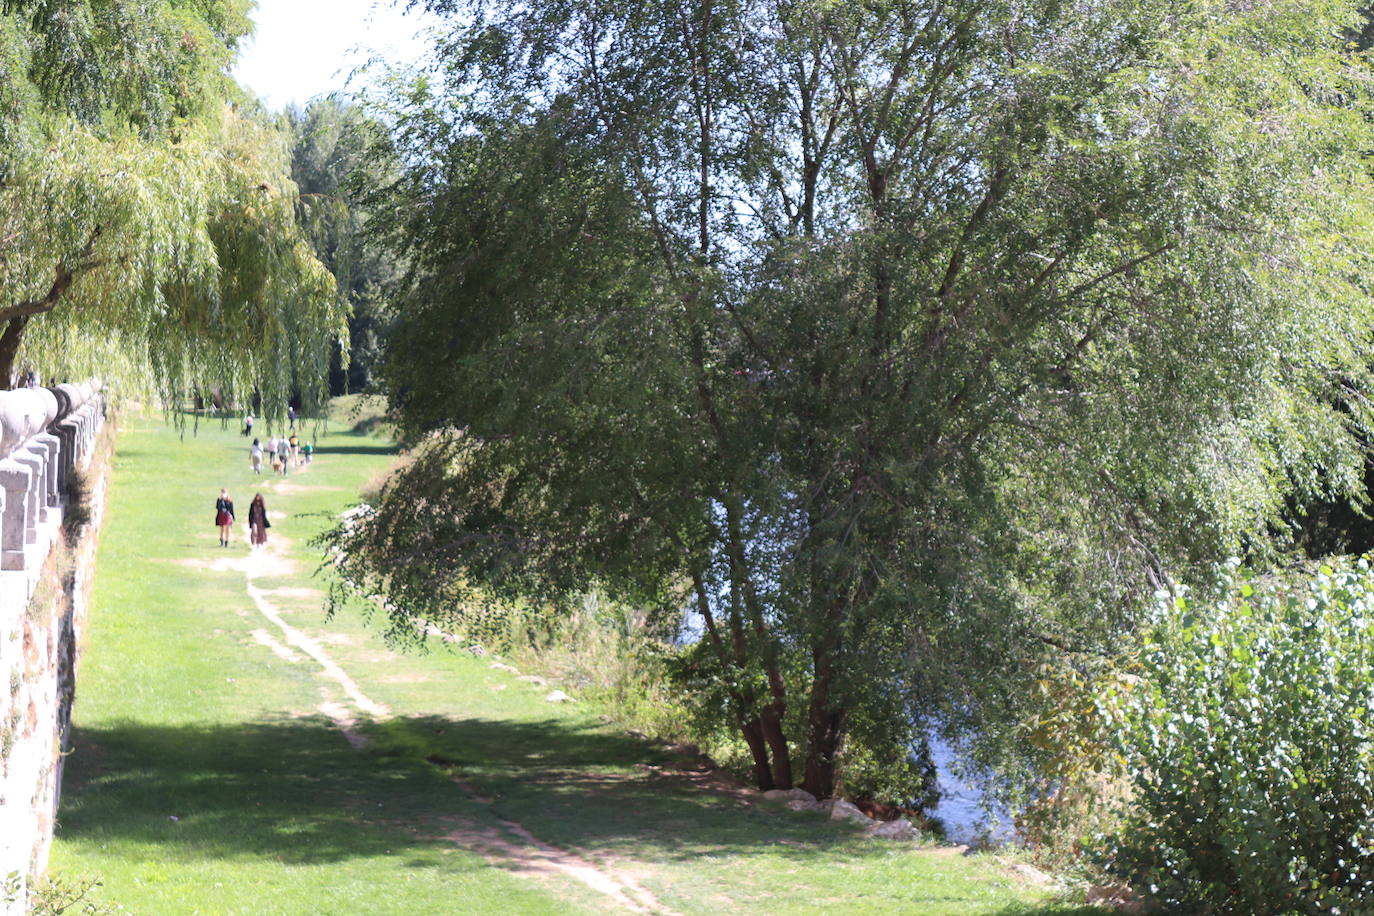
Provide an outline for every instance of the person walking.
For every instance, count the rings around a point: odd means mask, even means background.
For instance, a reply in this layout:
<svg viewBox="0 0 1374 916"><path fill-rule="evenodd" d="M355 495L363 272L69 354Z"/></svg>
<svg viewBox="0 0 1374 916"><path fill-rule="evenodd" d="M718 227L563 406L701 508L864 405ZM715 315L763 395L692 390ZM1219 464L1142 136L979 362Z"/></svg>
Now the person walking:
<svg viewBox="0 0 1374 916"><path fill-rule="evenodd" d="M220 530L220 547L228 547L232 525L235 519L233 503L226 489L222 489L216 504L215 524Z"/></svg>
<svg viewBox="0 0 1374 916"><path fill-rule="evenodd" d="M262 470L263 452L262 446L257 438L254 438L250 451L250 462L254 474L260 475Z"/></svg>
<svg viewBox="0 0 1374 916"><path fill-rule="evenodd" d="M266 529L271 527L268 519L262 494L258 493L254 497L250 504L248 519L251 545L256 548L266 544Z"/></svg>
<svg viewBox="0 0 1374 916"><path fill-rule="evenodd" d="M288 440L290 455L293 465L299 467L301 462L301 458L299 450L299 438L293 431Z"/></svg>
<svg viewBox="0 0 1374 916"><path fill-rule="evenodd" d="M254 423L254 416L250 413L248 413L245 418L245 424L243 434L245 436L251 436Z"/></svg>
<svg viewBox="0 0 1374 916"><path fill-rule="evenodd" d="M288 404L288 416L290 429L294 431L296 427L296 414L294 406Z"/></svg>
<svg viewBox="0 0 1374 916"><path fill-rule="evenodd" d="M290 453L288 440L284 437L277 441L277 457L281 464L282 476L287 477L289 470L289 461Z"/></svg>
<svg viewBox="0 0 1374 916"><path fill-rule="evenodd" d="M313 443L307 442L302 445L302 450L304 457L305 464L308 465L312 463L314 450Z"/></svg>

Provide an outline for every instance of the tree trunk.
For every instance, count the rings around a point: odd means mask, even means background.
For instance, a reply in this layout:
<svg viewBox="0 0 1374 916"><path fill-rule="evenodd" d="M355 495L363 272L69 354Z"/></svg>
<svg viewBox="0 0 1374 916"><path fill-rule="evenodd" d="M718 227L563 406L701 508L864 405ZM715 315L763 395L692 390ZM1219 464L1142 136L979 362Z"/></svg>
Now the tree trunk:
<svg viewBox="0 0 1374 916"><path fill-rule="evenodd" d="M741 721L741 732L750 750L754 763L754 776L759 791L767 791L779 787L775 783L769 762L768 749L763 736L760 720ZM791 788L789 785L781 788Z"/></svg>
<svg viewBox="0 0 1374 916"><path fill-rule="evenodd" d="M808 747L805 768L805 775L802 787L817 798L826 798L834 796L838 757L843 736L843 711L832 706L835 671L834 646L821 646L813 655L815 668L808 719Z"/></svg>
<svg viewBox="0 0 1374 916"><path fill-rule="evenodd" d="M14 374L15 364L24 333L31 316L24 315L10 319L0 337L0 386L6 389L13 388L15 381Z"/></svg>
<svg viewBox="0 0 1374 916"><path fill-rule="evenodd" d="M768 682L771 701L761 710L760 723L764 739L768 744L773 763L773 782L776 788L788 789L793 787L793 775L789 749L783 725L786 708L786 689L778 661L777 648L769 632L763 609L753 586L746 560L740 506L734 498L724 499L727 521L727 554L729 562L732 591L747 611L757 644L757 650Z"/></svg>
<svg viewBox="0 0 1374 916"><path fill-rule="evenodd" d="M764 707L760 720L763 735L772 752L773 762L772 780L776 788L789 789L793 787L793 776L790 755L781 719L783 703L776 701Z"/></svg>
<svg viewBox="0 0 1374 916"><path fill-rule="evenodd" d="M736 708L737 724L749 748L754 761L755 780L761 792L777 787L771 767L763 728L758 716L751 717L755 704L752 691L741 690L739 683L728 680L732 668L741 673L746 660L743 654L743 643L736 625L736 651L740 654L733 665L716 622L703 577L699 571L694 570L692 576L699 612L702 616L723 675L727 677L727 691ZM783 788L791 788L790 764L787 773L788 779Z"/></svg>

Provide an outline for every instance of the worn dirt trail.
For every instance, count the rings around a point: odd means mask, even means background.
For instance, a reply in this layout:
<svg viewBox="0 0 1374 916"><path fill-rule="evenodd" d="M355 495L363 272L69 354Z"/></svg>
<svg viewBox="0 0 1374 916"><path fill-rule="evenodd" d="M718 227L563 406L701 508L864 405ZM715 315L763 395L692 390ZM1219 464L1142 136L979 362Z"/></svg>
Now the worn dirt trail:
<svg viewBox="0 0 1374 916"><path fill-rule="evenodd" d="M344 699L332 699L330 690L321 688L322 701L317 709L334 723L351 747L359 750L368 747L369 739L359 726L364 717L379 722L392 716L389 707L368 697L353 677L331 658L322 642L290 624L271 600L274 595L293 596L303 591L298 588L261 589L256 583L260 579L290 576L296 572L295 564L283 552L283 539L271 536L267 544L238 559L223 558L214 562L217 569L242 571L246 580L246 592L261 616L280 632L281 640L263 628L251 632L252 639L284 660L298 664L308 659L319 666L322 675L341 689ZM559 847L541 840L522 824L493 814L500 827L480 826L461 818L445 818L443 840L478 852L492 862L534 877L570 879L604 896L622 910L652 916L678 916L655 898L654 894L631 877L616 872L575 851ZM493 803L461 780L454 781L477 804L489 805Z"/></svg>

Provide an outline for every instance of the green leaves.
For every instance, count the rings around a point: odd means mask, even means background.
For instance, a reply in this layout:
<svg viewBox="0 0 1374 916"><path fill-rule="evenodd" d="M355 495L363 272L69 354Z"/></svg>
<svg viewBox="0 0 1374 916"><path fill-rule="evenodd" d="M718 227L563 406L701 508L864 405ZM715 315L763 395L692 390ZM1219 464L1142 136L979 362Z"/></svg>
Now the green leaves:
<svg viewBox="0 0 1374 916"><path fill-rule="evenodd" d="M373 186L371 227L411 269L384 375L401 429L433 452L399 477L368 521L343 534L346 571L365 594L387 593L394 618L462 614L441 585L539 591L604 583L619 598L706 617L697 681L736 690L721 707L743 734L776 715L782 735L757 756L761 771L800 751L828 795L851 736L855 761L903 760L920 722L939 719L1003 757L1028 756L1010 727L1034 702L1030 676L1046 654L1106 655L1133 631L1153 593L1243 548L1269 559L1289 491L1357 483L1372 316L1363 286L1372 245L1365 80L1334 36L1351 18L1342 3L1023 2L964 4L504 0L423 4L456 17L431 70L383 102L403 173Z"/></svg>
<svg viewBox="0 0 1374 916"><path fill-rule="evenodd" d="M1119 830L1099 847L1112 869L1163 904L1189 911L1258 914L1358 911L1374 891L1374 853L1365 836L1374 812L1374 690L1368 673L1374 666L1374 575L1365 561L1321 568L1314 577L1289 586L1278 580L1251 583L1231 575L1206 597L1193 599L1183 608L1164 606L1138 658L1140 679L1128 693L1100 706L1133 788Z"/></svg>
<svg viewBox="0 0 1374 916"><path fill-rule="evenodd" d="M27 365L50 377L97 375L130 391L157 392L173 403L191 387L245 400L258 390L269 412L280 411L294 390L310 401L321 395L333 343L346 333L343 307L334 302L334 280L309 250L296 222L297 191L290 178L286 135L247 102L225 73L234 45L248 23L240 0L111 0L38 0L13 6L0 23L0 98L0 138L0 213L0 317L32 322L9 330L24 335L24 350L0 358L0 377Z"/></svg>

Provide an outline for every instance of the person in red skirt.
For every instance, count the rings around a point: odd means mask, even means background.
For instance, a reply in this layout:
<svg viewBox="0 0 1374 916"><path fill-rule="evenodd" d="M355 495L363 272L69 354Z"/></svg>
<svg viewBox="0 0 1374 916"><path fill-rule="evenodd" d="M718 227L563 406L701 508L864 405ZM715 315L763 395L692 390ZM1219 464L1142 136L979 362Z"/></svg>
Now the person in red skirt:
<svg viewBox="0 0 1374 916"><path fill-rule="evenodd" d="M233 503L226 489L222 489L216 504L215 524L220 530L220 543L222 547L228 547L232 525L235 519Z"/></svg>

